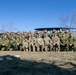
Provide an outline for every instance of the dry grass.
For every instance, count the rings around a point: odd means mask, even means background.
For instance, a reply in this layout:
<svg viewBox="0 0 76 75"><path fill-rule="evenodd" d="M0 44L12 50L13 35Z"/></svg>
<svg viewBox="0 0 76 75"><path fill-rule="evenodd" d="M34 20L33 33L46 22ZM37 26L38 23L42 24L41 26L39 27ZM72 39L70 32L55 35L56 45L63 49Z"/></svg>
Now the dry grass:
<svg viewBox="0 0 76 75"><path fill-rule="evenodd" d="M6 56L7 58L7 55L13 56L18 55L20 59L18 62L17 62L13 64L17 66L12 67L17 70L15 72L16 74L12 74L11 72L11 71L15 71L11 69L10 70L7 68L9 72L10 72L9 74L6 74L5 69L2 70L5 70L2 72L5 72L5 75L11 75L10 74L11 73L11 74L12 75L16 75L18 74L17 73L21 75L76 75L76 52L28 52L20 51L22 52L18 51L0 51L0 55L1 57L4 56L2 57ZM24 70L24 68L28 70L28 68L29 68L30 71L27 73L26 74L26 70ZM9 63L6 59L7 62L3 61L5 62L4 64L4 68L8 65L5 65L6 62L8 64ZM16 72L19 70L20 72L20 73ZM17 60L13 61L15 60L12 61L14 62ZM8 67L12 68L11 66ZM35 72L32 71L36 70L35 71ZM43 73L47 72L46 73L46 74ZM31 67L28 66L33 66ZM43 70L38 70L41 69ZM48 72L49 70L49 74ZM12 65L12 62L11 63ZM60 73L62 74L59 74Z"/></svg>
<svg viewBox="0 0 76 75"><path fill-rule="evenodd" d="M76 52L28 52L20 51L22 52L18 51L0 51L0 56L9 55L14 55L12 56L17 55L19 55L22 60L26 60L24 59L31 60L42 61L46 62L51 61L60 61L67 62L71 62L75 64L76 64Z"/></svg>

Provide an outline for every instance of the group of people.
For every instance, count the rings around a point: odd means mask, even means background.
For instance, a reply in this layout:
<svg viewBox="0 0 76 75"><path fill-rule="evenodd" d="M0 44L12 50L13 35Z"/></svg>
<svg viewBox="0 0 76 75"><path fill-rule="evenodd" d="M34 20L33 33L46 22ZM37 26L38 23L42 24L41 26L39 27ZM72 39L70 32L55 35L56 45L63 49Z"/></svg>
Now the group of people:
<svg viewBox="0 0 76 75"><path fill-rule="evenodd" d="M6 32L1 34L0 37L0 50L3 51L35 51L39 52L42 51L40 52L45 51L73 51L71 50L76 51L76 37L75 37L66 29L63 33L62 29L61 29L57 31L54 29L52 30L48 33L48 32L49 31L45 30L41 32L35 31L37 32L32 33L31 31L27 32L21 32L23 33L19 32L16 33L12 32Z"/></svg>

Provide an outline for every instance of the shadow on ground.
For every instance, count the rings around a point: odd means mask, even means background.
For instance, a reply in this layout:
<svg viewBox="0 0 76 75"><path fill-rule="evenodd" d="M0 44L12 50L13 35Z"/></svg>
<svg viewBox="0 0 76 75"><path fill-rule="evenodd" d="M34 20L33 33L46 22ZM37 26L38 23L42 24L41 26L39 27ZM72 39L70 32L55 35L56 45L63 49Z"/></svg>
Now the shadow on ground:
<svg viewBox="0 0 76 75"><path fill-rule="evenodd" d="M14 56L6 55L8 56L2 56L0 57L1 61L0 59L0 75L76 75L76 64L74 64L69 62L64 64L65 66L65 64L69 64L70 63L70 65L74 66L73 67L72 69L68 69L62 68L54 64L56 62L50 63L46 63L42 61L40 62L29 60L21 60L21 59ZM1 57L2 58L4 59L2 61Z"/></svg>

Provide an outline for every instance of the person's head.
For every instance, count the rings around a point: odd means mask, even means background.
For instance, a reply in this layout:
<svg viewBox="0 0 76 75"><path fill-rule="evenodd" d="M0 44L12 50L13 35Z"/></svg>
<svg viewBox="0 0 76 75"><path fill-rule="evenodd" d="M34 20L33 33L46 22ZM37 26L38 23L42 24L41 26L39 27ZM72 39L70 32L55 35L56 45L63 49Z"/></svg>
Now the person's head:
<svg viewBox="0 0 76 75"><path fill-rule="evenodd" d="M57 35L58 34L53 34L53 37L56 37Z"/></svg>
<svg viewBox="0 0 76 75"><path fill-rule="evenodd" d="M68 29L67 30L66 28L65 33L68 33Z"/></svg>
<svg viewBox="0 0 76 75"><path fill-rule="evenodd" d="M38 38L42 37L40 36L42 35L38 34Z"/></svg>
<svg viewBox="0 0 76 75"><path fill-rule="evenodd" d="M47 32L47 30L44 30L45 35Z"/></svg>
<svg viewBox="0 0 76 75"><path fill-rule="evenodd" d="M68 36L72 37L74 36L70 33L70 35Z"/></svg>
<svg viewBox="0 0 76 75"><path fill-rule="evenodd" d="M50 30L50 33L52 33L52 30Z"/></svg>
<svg viewBox="0 0 76 75"><path fill-rule="evenodd" d="M60 32L62 32L62 29L60 29Z"/></svg>

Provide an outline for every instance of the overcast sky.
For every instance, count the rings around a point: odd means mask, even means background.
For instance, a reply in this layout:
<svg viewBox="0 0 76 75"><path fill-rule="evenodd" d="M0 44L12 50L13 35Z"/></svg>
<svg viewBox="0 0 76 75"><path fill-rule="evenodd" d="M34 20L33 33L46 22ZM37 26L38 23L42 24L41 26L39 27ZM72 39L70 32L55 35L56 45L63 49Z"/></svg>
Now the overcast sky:
<svg viewBox="0 0 76 75"><path fill-rule="evenodd" d="M59 16L63 15L63 14L71 16L72 15L75 10L76 12L76 0L0 0L0 26L2 25L7 26L11 23L12 26L10 27L14 28L14 31L23 31L21 30L26 31L34 30L34 28L38 28L49 27L59 27L59 23L60 19L59 21Z"/></svg>

